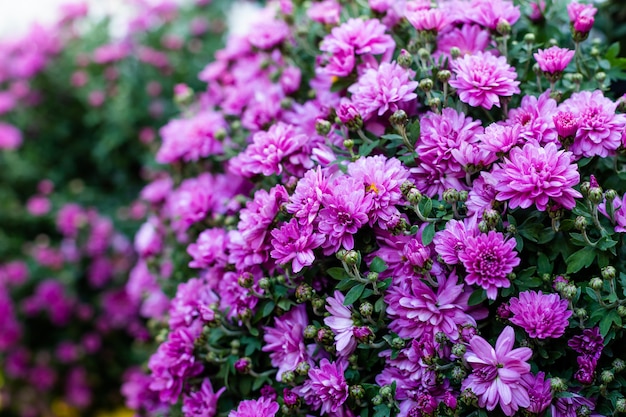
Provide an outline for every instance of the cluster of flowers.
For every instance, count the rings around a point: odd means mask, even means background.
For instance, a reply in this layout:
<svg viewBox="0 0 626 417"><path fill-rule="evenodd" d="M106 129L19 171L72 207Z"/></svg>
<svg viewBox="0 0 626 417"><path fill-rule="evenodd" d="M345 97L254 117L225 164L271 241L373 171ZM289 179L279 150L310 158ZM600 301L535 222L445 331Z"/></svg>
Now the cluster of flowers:
<svg viewBox="0 0 626 417"><path fill-rule="evenodd" d="M53 407L68 407L84 412L109 406L108 401L115 402L117 374L134 361L128 355L120 357L117 344L130 344L133 339L145 340L149 334L138 314L139 304L133 303L125 286L127 275L134 258L130 241L114 229L112 221L92 209L87 209L74 204L67 204L60 209L56 218L58 230L63 238L58 246L43 236L27 245L28 259L13 261L0 265L0 308L2 315L0 345L5 383L1 389L4 408L23 416L37 416L59 411Z"/></svg>
<svg viewBox="0 0 626 417"><path fill-rule="evenodd" d="M149 333L140 314L141 291L125 285L129 277L142 273L132 270L136 257L131 241L147 209L143 203L132 203L144 182L140 175L149 175L149 167L140 168L154 145L156 128L164 124L177 110L170 94L177 82L199 83L196 77L208 57L222 42L224 1L199 0L183 6L171 0L149 1L138 0L126 5L134 10L123 34L108 18L98 21L89 16L87 6L82 2L62 6L60 21L50 26L36 25L21 38L0 40L0 306L0 414L10 416L52 416L95 415L124 407L119 388L124 371L147 358L139 342L149 341Z"/></svg>
<svg viewBox="0 0 626 417"><path fill-rule="evenodd" d="M171 165L142 190L141 197L153 210L134 241L140 256L132 286L144 288L142 312L155 322L157 348L147 364L149 373L130 372L122 390L130 407L146 415L223 416L236 417L288 415L371 416L483 415L487 412L562 417L626 413L624 390L623 319L626 315L624 245L626 193L621 168L626 144L626 102L610 98L609 86L624 66L617 47L587 40L598 10L592 5L533 2L526 11L508 0L387 1L383 0L295 2L281 0L262 10L247 34L233 36L198 77L208 85L195 98L184 85L176 91L187 100L183 114L162 128L157 162Z"/></svg>

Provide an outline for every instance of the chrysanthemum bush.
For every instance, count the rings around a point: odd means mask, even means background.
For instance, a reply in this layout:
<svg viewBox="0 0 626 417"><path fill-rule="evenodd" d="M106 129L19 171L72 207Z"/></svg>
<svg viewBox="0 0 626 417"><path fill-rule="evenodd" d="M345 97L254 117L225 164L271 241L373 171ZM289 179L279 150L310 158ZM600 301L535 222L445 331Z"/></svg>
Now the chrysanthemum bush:
<svg viewBox="0 0 626 417"><path fill-rule="evenodd" d="M624 77L625 62L617 45L607 45L593 28L597 7L584 3L534 2L521 6L509 1L349 1L293 2L285 0L267 6L246 35L234 36L198 76L207 85L194 96L181 88L182 113L161 129L157 161L167 165L140 193L153 210L134 241L141 258L131 285L144 288L143 312L150 316L157 346L144 371L130 372L122 389L129 405L141 414L233 417L295 415L364 416L440 416L533 415L560 417L615 415L626 412L623 319L626 315L624 245L626 190L622 168L626 135L625 102L611 96L610 83Z"/></svg>
<svg viewBox="0 0 626 417"><path fill-rule="evenodd" d="M141 175L149 173L156 128L165 123L177 111L172 92L177 82L200 85L196 75L221 42L225 1L198 1L182 6L170 1L135 2L125 34L113 33L110 19L91 20L83 3L64 5L59 22L49 26L36 25L21 37L0 40L0 414L4 416L91 416L121 408L123 403L119 389L124 372L147 357L140 344L150 339L140 308L141 290L124 284L142 271L132 269L137 258L131 241L146 210L142 203L132 203L144 182Z"/></svg>

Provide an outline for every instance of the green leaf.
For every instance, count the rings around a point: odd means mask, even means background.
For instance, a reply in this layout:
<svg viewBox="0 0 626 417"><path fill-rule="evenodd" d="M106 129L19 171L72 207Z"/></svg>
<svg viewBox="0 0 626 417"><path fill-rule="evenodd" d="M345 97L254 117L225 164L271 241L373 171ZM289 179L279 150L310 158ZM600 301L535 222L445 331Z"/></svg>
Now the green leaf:
<svg viewBox="0 0 626 417"><path fill-rule="evenodd" d="M294 306L294 302L288 299L281 299L278 303L278 307L285 311L291 310L290 309L293 304Z"/></svg>
<svg viewBox="0 0 626 417"><path fill-rule="evenodd" d="M365 284L359 284L355 286L347 293L343 304L346 306L354 304L361 296L365 288Z"/></svg>
<svg viewBox="0 0 626 417"><path fill-rule="evenodd" d="M539 252L538 255L537 267L537 271L540 275L548 273L551 273L553 268L548 257L548 256L541 252Z"/></svg>
<svg viewBox="0 0 626 417"><path fill-rule="evenodd" d="M272 312L275 306L275 305L274 301L269 300L263 307L263 317L268 317Z"/></svg>
<svg viewBox="0 0 626 417"><path fill-rule="evenodd" d="M594 248L587 246L573 253L569 256L566 261L567 265L567 273L572 274L577 272L584 268L589 267L593 262L595 258L596 254Z"/></svg>
<svg viewBox="0 0 626 417"><path fill-rule="evenodd" d="M424 246L428 246L432 241L434 237L435 233L435 224L433 223L429 223L424 229L422 233L422 243Z"/></svg>
<svg viewBox="0 0 626 417"><path fill-rule="evenodd" d="M398 140L402 141L403 140L402 136L401 136L397 134L384 134L386 135L382 135L381 138L389 140Z"/></svg>
<svg viewBox="0 0 626 417"><path fill-rule="evenodd" d="M372 261L370 265L370 271L374 272L379 273L383 272L388 269L388 267L385 262L385 261L380 258L380 257L376 256Z"/></svg>
<svg viewBox="0 0 626 417"><path fill-rule="evenodd" d="M343 280L337 284L336 289L342 291L348 290L358 283L357 281L350 279L345 279Z"/></svg>
<svg viewBox="0 0 626 417"><path fill-rule="evenodd" d="M368 156L372 151L374 149L380 144L380 140L375 140L371 142L363 144L364 145L359 146L358 154L361 156Z"/></svg>
<svg viewBox="0 0 626 417"><path fill-rule="evenodd" d="M332 267L327 270L328 275L337 280L342 280L348 278L349 278L349 276L343 267Z"/></svg>
<svg viewBox="0 0 626 417"><path fill-rule="evenodd" d="M475 290L470 296L468 300L468 305L470 306L474 306L480 304L487 299L486 294L486 293L484 289L478 289L480 290Z"/></svg>
<svg viewBox="0 0 626 417"><path fill-rule="evenodd" d="M381 297L381 298L377 300L374 306L374 307L375 312L380 312L386 309L386 304L383 297Z"/></svg>
<svg viewBox="0 0 626 417"><path fill-rule="evenodd" d="M388 405L386 404L381 404L374 407L374 409L375 413L374 413L373 417L389 417L390 415L390 411L391 411Z"/></svg>
<svg viewBox="0 0 626 417"><path fill-rule="evenodd" d="M614 322L618 327L622 327L622 320L615 309L613 309L600 320L599 327L600 332L603 337L606 337L610 330Z"/></svg>

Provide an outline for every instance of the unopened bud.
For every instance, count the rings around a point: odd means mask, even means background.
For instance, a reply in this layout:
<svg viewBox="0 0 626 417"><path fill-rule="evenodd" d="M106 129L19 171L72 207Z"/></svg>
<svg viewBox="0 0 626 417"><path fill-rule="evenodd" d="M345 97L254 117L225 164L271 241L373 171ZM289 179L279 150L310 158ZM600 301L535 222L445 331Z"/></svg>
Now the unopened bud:
<svg viewBox="0 0 626 417"><path fill-rule="evenodd" d="M371 271L372 272L368 272L367 277L368 281L373 282L374 282L378 281L379 277L379 273Z"/></svg>
<svg viewBox="0 0 626 417"><path fill-rule="evenodd" d="M295 379L295 373L292 371L285 371L282 375L282 382L289 384L293 383Z"/></svg>
<svg viewBox="0 0 626 417"><path fill-rule="evenodd" d="M367 317L371 316L373 312L373 306L371 303L367 302L363 302L359 307L359 311L362 316Z"/></svg>
<svg viewBox="0 0 626 417"><path fill-rule="evenodd" d="M345 263L351 266L356 265L358 262L359 258L359 254L357 251L353 250L349 250L345 255L344 259L343 259Z"/></svg>
<svg viewBox="0 0 626 417"><path fill-rule="evenodd" d="M389 120L392 125L401 126L405 126L408 122L408 117L405 111L403 110L397 110L390 116Z"/></svg>
<svg viewBox="0 0 626 417"><path fill-rule="evenodd" d="M583 230L588 226L588 222L584 216L577 216L574 223L574 227L578 230L582 231Z"/></svg>
<svg viewBox="0 0 626 417"><path fill-rule="evenodd" d="M613 372L609 370L603 370L600 375L600 379L603 384L609 384L614 380L614 376L615 377Z"/></svg>
<svg viewBox="0 0 626 417"><path fill-rule="evenodd" d="M460 48L454 46L450 48L450 54L453 59L459 58L461 56L461 52Z"/></svg>
<svg viewBox="0 0 626 417"><path fill-rule="evenodd" d="M589 191L588 199L594 204L598 204L602 201L603 197L603 192L601 187L591 187Z"/></svg>
<svg viewBox="0 0 626 417"><path fill-rule="evenodd" d="M565 299L569 300L573 299L576 295L577 293L577 289L575 285L571 284L567 284L563 289L563 290L562 294Z"/></svg>
<svg viewBox="0 0 626 417"><path fill-rule="evenodd" d="M343 141L343 143L344 147L348 150L352 149L354 146L354 141L351 139L347 139Z"/></svg>
<svg viewBox="0 0 626 417"><path fill-rule="evenodd" d="M247 289L252 287L254 283L254 279L251 273L247 272L243 272L238 278L238 283L242 288L246 288Z"/></svg>
<svg viewBox="0 0 626 417"><path fill-rule="evenodd" d="M360 399L364 397L365 395L365 391L362 385L354 385L349 387L349 393L351 398L356 399Z"/></svg>
<svg viewBox="0 0 626 417"><path fill-rule="evenodd" d="M601 269L601 274L603 279L607 280L611 280L615 279L616 275L616 270L613 266L609 265Z"/></svg>
<svg viewBox="0 0 626 417"><path fill-rule="evenodd" d="M411 188L413 189L409 190L406 196L409 203L414 204L419 204L423 197L422 193L416 188Z"/></svg>
<svg viewBox="0 0 626 417"><path fill-rule="evenodd" d="M391 387L387 385L384 386L379 389L379 394L384 398L391 398L393 391Z"/></svg>
<svg viewBox="0 0 626 417"><path fill-rule="evenodd" d="M270 289L271 285L271 282L269 278L265 277L264 277L259 280L259 287L264 290L266 290Z"/></svg>
<svg viewBox="0 0 626 417"><path fill-rule="evenodd" d="M605 198L610 204L617 196L617 192L613 189L607 189L605 192Z"/></svg>
<svg viewBox="0 0 626 417"><path fill-rule="evenodd" d="M216 140L221 142L222 141L227 137L227 132L225 129L221 128L220 128L215 132L215 136L214 134Z"/></svg>
<svg viewBox="0 0 626 417"><path fill-rule="evenodd" d="M309 369L310 371L310 365L305 361L303 361L299 363L298 364L295 371L298 375L304 376L308 375Z"/></svg>
<svg viewBox="0 0 626 417"><path fill-rule="evenodd" d="M449 188L444 191L443 196L444 201L445 201L450 204L456 203L459 199L459 193L456 189L450 188Z"/></svg>
<svg viewBox="0 0 626 417"><path fill-rule="evenodd" d="M463 368L459 366L456 366L452 368L451 375L452 380L457 383L463 381L467 375L467 372Z"/></svg>
<svg viewBox="0 0 626 417"><path fill-rule="evenodd" d="M598 82L603 83L606 79L606 73L601 71L597 73L596 72L595 78Z"/></svg>
<svg viewBox="0 0 626 417"><path fill-rule="evenodd" d="M550 380L551 389L555 392L562 392L566 390L567 386L564 380L558 377L551 377Z"/></svg>
<svg viewBox="0 0 626 417"><path fill-rule="evenodd" d="M599 278L599 277L595 277L590 280L589 285L593 290L598 291L602 290L604 284L603 283L602 279Z"/></svg>
<svg viewBox="0 0 626 417"><path fill-rule="evenodd" d="M625 368L626 370L626 364L623 359L617 358L612 362L613 371L617 373L622 372Z"/></svg>
<svg viewBox="0 0 626 417"><path fill-rule="evenodd" d="M311 300L312 296L313 296L314 292L313 288L308 284L304 283L302 283L296 288L295 293L295 297L297 302L299 303L303 303L307 301Z"/></svg>
<svg viewBox="0 0 626 417"><path fill-rule="evenodd" d="M375 406L381 405L383 401L383 398L379 395L375 395L371 400L372 404Z"/></svg>
<svg viewBox="0 0 626 417"><path fill-rule="evenodd" d="M459 358L463 357L466 352L466 348L467 349L465 345L460 343L459 343L452 345L452 354Z"/></svg>
<svg viewBox="0 0 626 417"><path fill-rule="evenodd" d="M313 325L307 325L305 328L303 333L305 338L308 339L312 339L316 337L318 329Z"/></svg>
<svg viewBox="0 0 626 417"><path fill-rule="evenodd" d="M535 44L534 43L536 39L535 35L532 33L526 33L524 37L524 42L529 45Z"/></svg>
<svg viewBox="0 0 626 417"><path fill-rule="evenodd" d="M488 233L490 229L488 223L484 220L483 220L479 222L478 227L479 231L482 233Z"/></svg>
<svg viewBox="0 0 626 417"><path fill-rule="evenodd" d="M624 398L618 398L616 401L615 411L619 413L626 413L626 399Z"/></svg>
<svg viewBox="0 0 626 417"><path fill-rule="evenodd" d="M466 202L468 198L468 191L464 190L463 190L459 192L459 201L462 202Z"/></svg>
<svg viewBox="0 0 626 417"><path fill-rule="evenodd" d="M318 310L322 309L325 305L326 303L324 299L316 296L316 297L313 298L311 302L314 309Z"/></svg>
<svg viewBox="0 0 626 417"><path fill-rule="evenodd" d="M621 317L626 317L626 306L618 306L616 312L617 310L617 314Z"/></svg>
<svg viewBox="0 0 626 417"><path fill-rule="evenodd" d="M571 77L573 83L578 84L580 84L583 80L584 76L580 73L573 73Z"/></svg>
<svg viewBox="0 0 626 417"><path fill-rule="evenodd" d="M429 92L431 91L433 87L433 83L432 79L428 78L423 78L425 79L420 80L419 84L419 88L425 92Z"/></svg>
<svg viewBox="0 0 626 417"><path fill-rule="evenodd" d="M247 357L246 357L238 359L235 363L234 367L237 372L241 374L247 374L250 372L251 368L251 359Z"/></svg>
<svg viewBox="0 0 626 417"><path fill-rule="evenodd" d="M430 59L431 55L431 53L425 48L420 48L417 52L420 59L425 60L426 60Z"/></svg>
<svg viewBox="0 0 626 417"><path fill-rule="evenodd" d="M402 67L406 69L410 68L413 62L413 56L407 50L403 49L402 49L397 59L397 63Z"/></svg>
<svg viewBox="0 0 626 417"><path fill-rule="evenodd" d="M510 23L506 20L502 18L500 18L497 23L496 29L499 34L503 36L508 36L511 32L511 27Z"/></svg>
<svg viewBox="0 0 626 417"><path fill-rule="evenodd" d="M575 316L581 319L583 319L587 317L587 311L583 308L576 308L574 312Z"/></svg>
<svg viewBox="0 0 626 417"><path fill-rule="evenodd" d="M437 77L439 81L443 83L448 82L448 81L451 77L451 72L448 70L441 70L437 73Z"/></svg>
<svg viewBox="0 0 626 417"><path fill-rule="evenodd" d="M324 119L317 119L315 123L316 132L320 135L322 136L326 136L331 130L332 126L330 122Z"/></svg>

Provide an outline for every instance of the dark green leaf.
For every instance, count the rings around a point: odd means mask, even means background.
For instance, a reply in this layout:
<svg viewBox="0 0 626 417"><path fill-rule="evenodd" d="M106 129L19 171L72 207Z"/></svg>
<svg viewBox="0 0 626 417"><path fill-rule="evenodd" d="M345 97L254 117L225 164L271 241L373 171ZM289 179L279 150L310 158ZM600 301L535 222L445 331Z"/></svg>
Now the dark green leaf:
<svg viewBox="0 0 626 417"><path fill-rule="evenodd" d="M620 327L622 326L622 320L615 309L613 309L600 320L599 327L600 332L603 337L606 337L610 330L613 323Z"/></svg>
<svg viewBox="0 0 626 417"><path fill-rule="evenodd" d="M537 270L537 271L540 275L548 273L551 273L553 267L548 257L544 253L540 252L538 253Z"/></svg>
<svg viewBox="0 0 626 417"><path fill-rule="evenodd" d="M468 300L468 305L471 306L477 305L481 303L487 299L485 290L481 289L478 290L475 290L470 296Z"/></svg>
<svg viewBox="0 0 626 417"><path fill-rule="evenodd" d="M596 254L594 248L587 246L573 253L569 256L566 261L567 265L567 273L572 274L577 272L584 268L589 267L593 263Z"/></svg>
<svg viewBox="0 0 626 417"><path fill-rule="evenodd" d="M424 246L428 246L432 241L434 237L435 233L435 224L433 223L429 223L424 229L422 233L422 243Z"/></svg>
<svg viewBox="0 0 626 417"><path fill-rule="evenodd" d="M375 413L374 413L373 417L389 417L391 411L388 405L386 404L381 404L374 407L374 409Z"/></svg>
<svg viewBox="0 0 626 417"><path fill-rule="evenodd" d="M342 291L348 290L358 283L359 282L351 279L345 279L343 280L337 284L336 289Z"/></svg>
<svg viewBox="0 0 626 417"><path fill-rule="evenodd" d="M384 272L388 267L385 262L384 260L377 256L372 261L370 265L370 271L378 273Z"/></svg>
<svg viewBox="0 0 626 417"><path fill-rule="evenodd" d="M343 267L332 267L327 270L328 275L329 275L333 278L338 280L342 280L348 278L349 278L349 276Z"/></svg>
<svg viewBox="0 0 626 417"><path fill-rule="evenodd" d="M355 286L347 293L343 304L347 306L350 305L354 304L361 296L365 288L365 284L359 284Z"/></svg>
<svg viewBox="0 0 626 417"><path fill-rule="evenodd" d="M263 317L265 317L269 316L272 312L275 306L275 305L274 301L269 300L263 307Z"/></svg>

